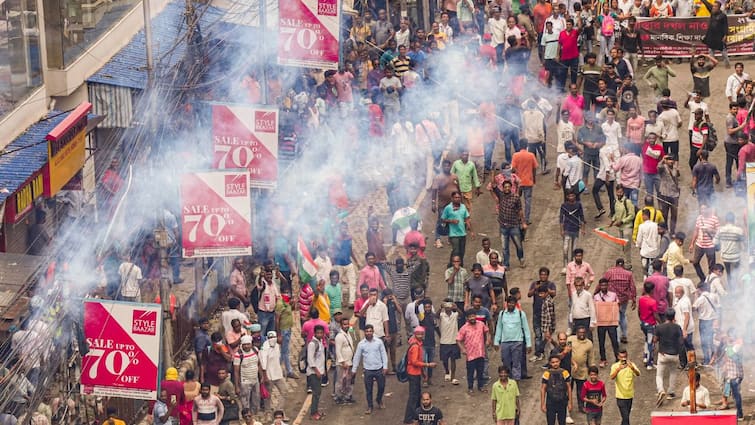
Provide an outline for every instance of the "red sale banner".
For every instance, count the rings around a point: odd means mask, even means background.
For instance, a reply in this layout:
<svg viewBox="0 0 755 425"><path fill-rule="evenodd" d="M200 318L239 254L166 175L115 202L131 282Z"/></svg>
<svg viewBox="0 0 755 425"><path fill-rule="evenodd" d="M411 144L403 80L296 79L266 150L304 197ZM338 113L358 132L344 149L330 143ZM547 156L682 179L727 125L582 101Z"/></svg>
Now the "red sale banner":
<svg viewBox="0 0 755 425"><path fill-rule="evenodd" d="M737 423L736 410L729 410L725 411L701 411L695 415L688 412L651 412L651 425L734 425Z"/></svg>
<svg viewBox="0 0 755 425"><path fill-rule="evenodd" d="M340 9L338 0L279 0L279 29L278 52L278 64L309 68L330 69L337 69L339 60Z"/></svg>
<svg viewBox="0 0 755 425"><path fill-rule="evenodd" d="M249 174L244 170L223 170L217 171L192 173L183 175L180 190L182 209L183 258L236 256L252 254L251 218L251 190L249 182Z"/></svg>
<svg viewBox="0 0 755 425"><path fill-rule="evenodd" d="M146 304L93 300L84 301L84 334L90 351L82 358L81 387L81 394L149 400L156 400L157 396L161 339L161 306L157 304Z"/></svg>
<svg viewBox="0 0 755 425"><path fill-rule="evenodd" d="M212 114L212 135L214 151L213 162L213 168L220 169L236 169L243 168L249 170L251 187L260 188L274 188L277 184L278 160L278 109L273 107L220 104L213 104L211 108Z"/></svg>

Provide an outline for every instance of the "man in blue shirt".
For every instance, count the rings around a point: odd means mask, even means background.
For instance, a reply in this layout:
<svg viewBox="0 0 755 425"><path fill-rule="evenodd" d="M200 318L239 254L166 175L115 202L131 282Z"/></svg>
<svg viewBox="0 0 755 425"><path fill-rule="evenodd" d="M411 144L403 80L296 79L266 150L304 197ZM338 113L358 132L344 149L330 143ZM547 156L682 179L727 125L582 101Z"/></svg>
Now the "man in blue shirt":
<svg viewBox="0 0 755 425"><path fill-rule="evenodd" d="M527 354L531 353L532 348L529 328L526 316L524 312L516 308L517 298L510 295L507 299L506 309L499 313L494 340L494 345L497 350L500 346L502 361L503 365L509 367L511 371L511 377L517 381L522 379L522 363L524 346L527 346Z"/></svg>
<svg viewBox="0 0 755 425"><path fill-rule="evenodd" d="M388 371L388 359L386 350L383 341L374 337L374 327L368 324L365 328L365 339L359 342L353 359L352 374L355 374L361 362L363 361L364 377L365 388L368 407L365 414L371 414L373 410L373 390L374 382L377 381L378 388L377 399L378 406L382 409L384 408L383 397L385 390L385 376Z"/></svg>
<svg viewBox="0 0 755 425"><path fill-rule="evenodd" d="M442 213L441 218L442 222L446 224L448 228L449 241L452 247L449 259L448 267L452 267L452 260L454 256L459 256L461 260L461 265L463 266L464 257L466 246L466 239L467 233L474 236L471 225L470 215L466 207L462 202L462 196L460 192L456 191L451 194L452 202L445 207Z"/></svg>

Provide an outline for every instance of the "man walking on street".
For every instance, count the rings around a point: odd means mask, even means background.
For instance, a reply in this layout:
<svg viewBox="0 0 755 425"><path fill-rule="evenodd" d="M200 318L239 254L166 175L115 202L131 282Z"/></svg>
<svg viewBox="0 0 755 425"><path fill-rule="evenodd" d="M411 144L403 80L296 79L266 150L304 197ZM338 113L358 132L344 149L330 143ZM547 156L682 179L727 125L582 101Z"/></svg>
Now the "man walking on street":
<svg viewBox="0 0 755 425"><path fill-rule="evenodd" d="M628 331L626 314L627 306L631 304L631 310L636 310L636 304L637 292L632 272L624 267L625 263L624 258L618 258L615 263L615 266L610 268L605 272L603 277L608 280L608 290L617 294L619 302L619 336L622 343L626 344L628 340Z"/></svg>
<svg viewBox="0 0 755 425"><path fill-rule="evenodd" d="M501 352L502 364L510 368L512 378L516 380L522 379L522 367L523 351L525 346L529 355L532 349L529 327L527 320L526 315L523 311L516 308L517 301L516 297L508 296L506 304L506 308L499 313L495 336L494 343L496 349L500 348Z"/></svg>
<svg viewBox="0 0 755 425"><path fill-rule="evenodd" d="M569 373L566 369L561 368L561 360L559 356L552 354L549 359L549 368L542 374L540 395L541 405L541 409L546 415L547 425L555 425L557 420L560 425L566 425L568 414L572 407L571 377Z"/></svg>
<svg viewBox="0 0 755 425"><path fill-rule="evenodd" d="M378 387L377 398L378 407L384 408L383 399L385 388L385 376L388 371L388 358L385 346L382 341L374 336L374 325L366 325L364 333L365 337L358 344L351 369L351 375L355 374L361 362L363 362L363 368L365 389L367 400L367 409L364 414L371 414L374 406L372 394L375 381Z"/></svg>
<svg viewBox="0 0 755 425"><path fill-rule="evenodd" d="M486 347L491 346L491 340L488 326L483 322L477 321L477 314L474 310L470 309L465 312L467 322L459 331L457 335L456 340L462 355L466 356L467 383L469 395L474 393L474 379L476 374L478 390L481 392L488 392L484 387L485 383L484 377L485 355Z"/></svg>
<svg viewBox="0 0 755 425"><path fill-rule="evenodd" d="M679 350L683 345L683 333L681 328L675 322L675 311L672 309L668 309L665 314L665 322L656 326L654 340L658 348L658 355L656 379L657 395L656 405L660 406L664 400L670 400L676 397L675 392L676 380L678 375L677 368L679 365ZM668 376L668 387L665 386L665 381Z"/></svg>
<svg viewBox="0 0 755 425"><path fill-rule="evenodd" d="M508 269L510 266L510 241L514 244L521 268L525 266L523 245L522 242L522 230L527 230L527 224L520 197L511 192L512 183L506 180L503 184L502 191L495 187L493 189L499 201L498 210L498 221L502 241L503 255L503 265Z"/></svg>
<svg viewBox="0 0 755 425"><path fill-rule="evenodd" d="M407 372L409 383L409 391L404 418L404 424L414 424L413 420L417 409L420 405L421 389L421 384L423 372L423 368L435 368L436 362L424 362L424 351L422 347L425 336L425 329L421 326L417 326L414 331L414 336L410 339L407 354Z"/></svg>
<svg viewBox="0 0 755 425"><path fill-rule="evenodd" d="M598 289L593 298L595 303L598 329L598 338L600 357L600 367L603 368L607 366L607 358L605 346L605 338L607 333L610 339L615 358L618 359L619 343L617 336L617 322L619 318L617 308L619 301L618 295L609 289L609 281L605 277L600 279Z"/></svg>
<svg viewBox="0 0 755 425"><path fill-rule="evenodd" d="M355 356L354 341L349 331L350 327L350 318L343 317L341 320L341 329L335 337L336 371L336 398L335 400L337 404L353 403L353 387L351 369L353 364L352 361Z"/></svg>
<svg viewBox="0 0 755 425"><path fill-rule="evenodd" d="M622 349L619 353L619 360L611 366L610 379L615 380L615 396L617 401L617 405L622 419L620 425L630 425L630 417L635 388L634 383L636 377L640 376L640 371L634 363L628 359L628 355L626 349Z"/></svg>
<svg viewBox="0 0 755 425"><path fill-rule="evenodd" d="M325 416L319 409L319 403L322 390L322 378L326 371L325 367L326 359L326 350L323 346L323 340L325 332L323 326L317 325L314 329L314 336L307 345L307 382L308 386L312 391L312 400L310 408L310 419L317 421L322 420Z"/></svg>
<svg viewBox="0 0 755 425"><path fill-rule="evenodd" d="M503 365L498 367L498 371L499 379L492 385L491 392L493 418L495 425L514 425L519 417L520 410L519 389L516 381L509 379L509 369Z"/></svg>

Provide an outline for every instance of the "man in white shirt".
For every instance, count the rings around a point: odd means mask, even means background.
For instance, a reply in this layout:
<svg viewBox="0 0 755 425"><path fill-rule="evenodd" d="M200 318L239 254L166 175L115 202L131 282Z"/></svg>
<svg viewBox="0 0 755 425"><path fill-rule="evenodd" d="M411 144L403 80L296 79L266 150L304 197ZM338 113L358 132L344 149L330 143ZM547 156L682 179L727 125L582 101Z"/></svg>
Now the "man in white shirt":
<svg viewBox="0 0 755 425"><path fill-rule="evenodd" d="M118 270L121 280L120 300L124 301L141 302L140 284L143 280L142 269L135 264L131 262L131 256L126 256L120 265Z"/></svg>
<svg viewBox="0 0 755 425"><path fill-rule="evenodd" d="M689 93L685 102L684 107L690 110L688 125L688 130L691 143L692 132L694 125L695 120L695 116L694 111L700 108L703 112L703 116L706 122L710 122L709 112L707 103L703 101L702 94L698 91L694 91L696 92Z"/></svg>
<svg viewBox="0 0 755 425"><path fill-rule="evenodd" d="M606 113L606 121L600 125L602 129L606 139L606 146L612 146L619 149L619 140L621 136L621 125L614 120L616 115L615 110L607 110Z"/></svg>
<svg viewBox="0 0 755 425"><path fill-rule="evenodd" d="M650 219L651 213L649 209L646 208L642 210L643 223L639 225L636 241L636 245L640 250L640 255L642 260L644 277L646 277L652 274L652 261L659 256L660 236L658 233L658 226L656 222Z"/></svg>
<svg viewBox="0 0 755 425"><path fill-rule="evenodd" d="M700 382L701 376L699 372L695 372L695 384L696 406L699 409L707 409L711 407L710 395L708 389L701 385ZM688 386L684 389L681 401L681 407L685 407L689 406L690 402L690 387Z"/></svg>
<svg viewBox="0 0 755 425"><path fill-rule="evenodd" d="M741 61L734 64L735 72L728 77L726 83L725 94L727 97L729 102L737 102L737 91L739 88L746 80L750 80L750 75L744 72L744 65Z"/></svg>
<svg viewBox="0 0 755 425"><path fill-rule="evenodd" d="M365 325L372 325L374 328L374 337L388 340L391 336L388 329L389 318L387 306L378 298L378 290L372 287L369 291L369 299L362 308L361 313L365 318Z"/></svg>
<svg viewBox="0 0 755 425"><path fill-rule="evenodd" d="M746 258L745 232L743 228L735 224L735 216L733 212L728 212L725 217L725 224L719 228L719 230L714 239L714 243L720 245L720 251L721 259L726 270L727 278L727 282L730 288L737 288L739 285L738 279L739 275L738 271L741 263L742 258Z"/></svg>
<svg viewBox="0 0 755 425"><path fill-rule="evenodd" d="M336 371L335 386L336 404L353 403L353 386L350 371L355 350L355 345L352 337L349 332L350 326L350 322L349 318L343 317L341 320L341 329L335 337Z"/></svg>
<svg viewBox="0 0 755 425"><path fill-rule="evenodd" d="M682 127L682 119L677 109L671 107L670 103L665 101L661 102L662 111L656 121L662 124L662 130L661 134L664 150L666 154L671 154L678 156L679 129Z"/></svg>
<svg viewBox="0 0 755 425"><path fill-rule="evenodd" d="M262 382L271 392L274 385L281 395L277 398L277 406L268 406L274 410L284 410L285 404L285 398L287 393L286 382L281 364L281 352L276 331L268 331L267 338L263 344L260 353L260 363L259 365L262 369Z"/></svg>
<svg viewBox="0 0 755 425"><path fill-rule="evenodd" d="M683 276L684 274L684 269L682 265L677 265L673 267L673 272L668 274L668 275L674 279L670 280L669 290L673 295L676 287L680 287L684 289L684 294L690 301L690 302L694 301L694 297L696 294L696 287L692 280Z"/></svg>
<svg viewBox="0 0 755 425"><path fill-rule="evenodd" d="M700 334L700 338L703 354L703 365L709 365L712 358L713 350L713 324L719 315L718 311L720 307L720 302L718 296L709 292L709 287L708 282L703 281L698 290L698 296L693 304L693 308L698 314L698 325Z"/></svg>
<svg viewBox="0 0 755 425"><path fill-rule="evenodd" d="M491 46L496 49L497 60L498 64L503 63L503 52L506 44L505 33L507 28L506 19L502 17L500 7L493 7L492 17L488 21L488 25L491 36Z"/></svg>
<svg viewBox="0 0 755 425"><path fill-rule="evenodd" d="M564 17L560 15L557 7L552 7L552 15L547 18L545 22L551 22L553 26L553 32L558 36L561 31L565 30L566 26L566 22Z"/></svg>
<svg viewBox="0 0 755 425"><path fill-rule="evenodd" d="M692 314L692 305L690 300L686 294L684 286L676 286L673 290L673 308L675 312L675 322L682 328L682 334L685 350L680 351L679 356L680 364L683 368L687 363L686 351L694 350L693 337L695 326Z"/></svg>
<svg viewBox="0 0 755 425"><path fill-rule="evenodd" d="M249 321L249 317L244 313L239 310L241 303L239 299L235 298L230 298L228 301L228 309L221 313L221 323L223 327L223 333L230 331L232 328L231 324L234 319L238 319L242 324Z"/></svg>
<svg viewBox="0 0 755 425"><path fill-rule="evenodd" d="M395 33L396 45L397 47L404 46L408 48L410 47L409 43L410 41L411 31L410 31L408 18L402 18L400 23L400 27L399 31Z"/></svg>
<svg viewBox="0 0 755 425"><path fill-rule="evenodd" d="M571 295L571 313L573 325L572 328L577 329L582 326L587 330L587 336L592 342L592 329L597 325L597 319L593 297L591 293L585 289L584 277L576 276L573 283L575 290Z"/></svg>
<svg viewBox="0 0 755 425"><path fill-rule="evenodd" d="M564 177L564 188L568 191L574 188L577 194L577 199L579 199L579 189L577 186L583 175L583 162L577 154L577 149L575 145L570 143L566 148L568 158L565 162L562 174Z"/></svg>

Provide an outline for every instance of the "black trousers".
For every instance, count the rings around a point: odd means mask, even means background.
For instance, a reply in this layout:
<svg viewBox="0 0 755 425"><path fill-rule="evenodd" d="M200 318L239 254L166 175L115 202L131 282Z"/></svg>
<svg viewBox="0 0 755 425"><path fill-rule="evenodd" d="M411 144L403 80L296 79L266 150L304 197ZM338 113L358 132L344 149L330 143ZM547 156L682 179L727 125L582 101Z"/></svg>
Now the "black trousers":
<svg viewBox="0 0 755 425"><path fill-rule="evenodd" d="M630 425L630 420L629 422L633 399L617 399L617 405L622 419L621 421L621 425Z"/></svg>
<svg viewBox="0 0 755 425"><path fill-rule="evenodd" d="M421 375L408 375L409 391L405 412L404 424L411 424L413 423L416 410L420 405L421 387Z"/></svg>
<svg viewBox="0 0 755 425"><path fill-rule="evenodd" d="M605 338L607 333L610 339L614 355L616 360L618 360L619 345L617 335L617 326L600 326L597 328L600 357L601 362L607 360L605 345Z"/></svg>

